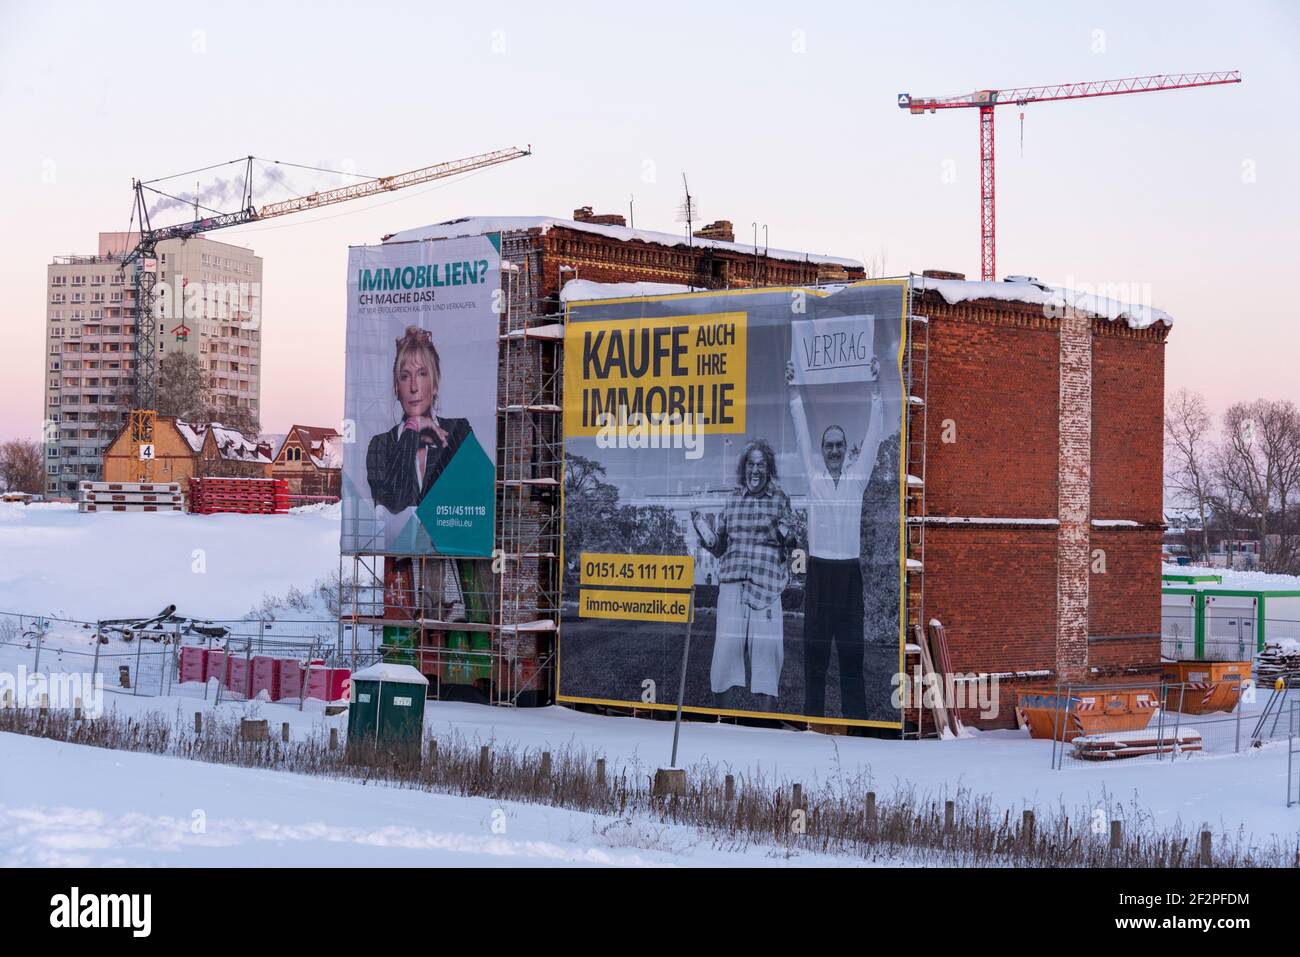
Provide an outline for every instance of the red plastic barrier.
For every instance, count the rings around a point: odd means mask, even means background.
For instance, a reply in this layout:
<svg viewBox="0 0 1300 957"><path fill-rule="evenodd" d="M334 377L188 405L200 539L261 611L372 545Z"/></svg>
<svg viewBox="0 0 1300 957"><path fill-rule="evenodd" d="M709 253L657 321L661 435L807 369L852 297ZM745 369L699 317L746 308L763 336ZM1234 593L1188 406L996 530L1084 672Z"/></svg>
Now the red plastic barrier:
<svg viewBox="0 0 1300 957"><path fill-rule="evenodd" d="M281 688L280 671L278 665L279 659L267 656L255 656L252 660L251 696L256 697L263 690L267 691L272 701L280 700L281 695Z"/></svg>
<svg viewBox="0 0 1300 957"><path fill-rule="evenodd" d="M205 652L204 682L215 678L224 683L225 677L225 652L221 649L210 649Z"/></svg>
<svg viewBox="0 0 1300 957"><path fill-rule="evenodd" d="M350 694L350 670L343 668L328 668L314 666L308 679L307 690L307 697L330 701L345 700Z"/></svg>
<svg viewBox="0 0 1300 957"><path fill-rule="evenodd" d="M203 683L206 678L206 669L207 649L194 646L181 646L178 666L180 683L194 682Z"/></svg>
<svg viewBox="0 0 1300 957"><path fill-rule="evenodd" d="M250 667L249 662L244 656L234 655L227 658L227 665L225 685L227 689L246 698L249 697Z"/></svg>
<svg viewBox="0 0 1300 957"><path fill-rule="evenodd" d="M303 670L301 665L296 659L281 658L274 659L278 678L279 694L281 699L297 699L301 697L303 681Z"/></svg>

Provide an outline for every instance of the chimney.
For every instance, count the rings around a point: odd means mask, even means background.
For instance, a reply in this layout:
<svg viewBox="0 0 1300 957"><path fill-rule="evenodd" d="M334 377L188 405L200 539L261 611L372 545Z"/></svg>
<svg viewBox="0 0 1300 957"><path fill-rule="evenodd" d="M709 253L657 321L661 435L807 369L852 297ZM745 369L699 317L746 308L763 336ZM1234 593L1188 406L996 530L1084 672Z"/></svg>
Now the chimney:
<svg viewBox="0 0 1300 957"><path fill-rule="evenodd" d="M697 238L708 239L730 242L735 241L732 221L720 220L709 224L697 230L692 235Z"/></svg>
<svg viewBox="0 0 1300 957"><path fill-rule="evenodd" d="M573 217L574 221L603 225L626 226L626 218L620 214L594 214L592 206L584 206L574 210Z"/></svg>

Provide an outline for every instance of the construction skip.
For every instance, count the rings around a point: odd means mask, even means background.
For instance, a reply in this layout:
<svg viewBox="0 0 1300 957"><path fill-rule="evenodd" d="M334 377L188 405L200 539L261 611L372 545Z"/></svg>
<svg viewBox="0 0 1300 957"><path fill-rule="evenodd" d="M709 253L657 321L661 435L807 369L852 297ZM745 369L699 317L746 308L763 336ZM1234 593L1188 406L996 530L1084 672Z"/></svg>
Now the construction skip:
<svg viewBox="0 0 1300 957"><path fill-rule="evenodd" d="M559 701L665 709L676 707L687 628L691 629L682 703L691 712L900 728L900 715L891 698L895 676L903 671L903 535L904 473L899 452L906 411L902 371L908 283L901 278L822 288L768 288L569 302L565 334L563 603L558 678Z"/></svg>
<svg viewBox="0 0 1300 957"><path fill-rule="evenodd" d="M431 240L349 248L341 552L345 554L448 555L486 558L492 553L495 512L497 337L501 293L499 236L494 234L449 240Z"/></svg>

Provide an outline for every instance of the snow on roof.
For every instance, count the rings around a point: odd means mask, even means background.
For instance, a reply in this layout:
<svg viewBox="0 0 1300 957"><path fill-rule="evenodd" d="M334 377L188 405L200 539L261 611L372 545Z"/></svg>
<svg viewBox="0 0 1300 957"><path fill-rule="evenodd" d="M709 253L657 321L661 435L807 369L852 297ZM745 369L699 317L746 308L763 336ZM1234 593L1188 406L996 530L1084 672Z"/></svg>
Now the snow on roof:
<svg viewBox="0 0 1300 957"><path fill-rule="evenodd" d="M271 447L269 442L260 437L256 440L250 440L237 430L224 427L219 423L190 423L178 418L174 420L177 430L196 454L202 450L207 435L210 431L220 457L227 460L268 464L272 461Z"/></svg>
<svg viewBox="0 0 1300 957"><path fill-rule="evenodd" d="M1091 294L1026 280L992 282L918 277L914 283L916 289L937 291L948 304L984 299L1019 302L1047 306L1062 310L1071 307L1088 315L1113 321L1122 319L1132 328L1141 329L1160 323L1172 327L1173 319L1168 313L1147 305L1133 305Z"/></svg>
<svg viewBox="0 0 1300 957"><path fill-rule="evenodd" d="M271 448L270 455L273 460L277 458L287 436L287 434L268 433L260 433L257 438L257 442L266 444Z"/></svg>
<svg viewBox="0 0 1300 957"><path fill-rule="evenodd" d="M560 293L561 302L582 301L634 297L658 296L694 292L696 288L688 285L648 282L605 283L579 279L573 279L565 283Z"/></svg>
<svg viewBox="0 0 1300 957"><path fill-rule="evenodd" d="M537 229L544 233L555 227L559 227L598 234L620 241L633 241L666 246L685 246L687 241L684 235L545 216L489 216L485 217L465 217L397 232L384 238L384 242L403 242L471 236L495 232L518 232ZM752 256L757 252L769 258L791 261L838 265L847 267L862 268L863 264L858 260L788 250L756 248L752 245L692 236L691 246L724 250Z"/></svg>
<svg viewBox="0 0 1300 957"><path fill-rule="evenodd" d="M376 681L428 685L428 680L420 671L409 665L378 662L350 675L352 681Z"/></svg>
<svg viewBox="0 0 1300 957"><path fill-rule="evenodd" d="M341 469L343 462L343 444L341 435L327 435L317 443L313 443L310 453L314 464L321 469Z"/></svg>

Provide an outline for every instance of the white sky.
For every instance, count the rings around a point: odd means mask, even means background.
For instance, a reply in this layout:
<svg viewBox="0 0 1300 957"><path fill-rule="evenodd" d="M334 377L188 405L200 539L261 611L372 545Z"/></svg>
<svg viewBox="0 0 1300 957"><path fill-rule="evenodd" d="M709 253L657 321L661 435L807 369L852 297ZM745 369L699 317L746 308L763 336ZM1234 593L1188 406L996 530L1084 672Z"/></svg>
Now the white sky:
<svg viewBox="0 0 1300 957"><path fill-rule="evenodd" d="M1063 283L1121 286L1176 316L1167 354L1167 386L1202 389L1216 410L1241 397L1295 397L1300 315L1292 292L1300 202L1294 167L1300 141L1292 98L1300 83L1300 5L1289 3L783 3L523 4L174 3L152 5L145 16L119 4L0 2L0 267L8 340L0 358L0 439L40 434L46 265L54 255L94 251L97 231L126 228L132 176L152 178L247 154L381 175L506 146L532 144L535 156L436 187L211 235L251 247L265 259L263 427L281 433L293 422L328 425L341 418L346 248L399 229L466 214L568 214L579 205L623 213L635 193L637 226L672 230L685 170L706 221L726 217L747 242L753 221L768 225L771 246L869 258L885 255L889 274L934 267L978 273L977 117L971 110L912 117L894 104L897 92L925 94L1186 71L1241 69L1245 83L1226 87L1029 106L1021 155L1017 109L998 110L998 270ZM337 182L291 172L303 190Z"/></svg>

